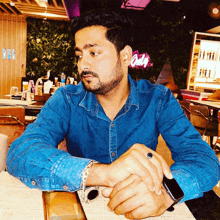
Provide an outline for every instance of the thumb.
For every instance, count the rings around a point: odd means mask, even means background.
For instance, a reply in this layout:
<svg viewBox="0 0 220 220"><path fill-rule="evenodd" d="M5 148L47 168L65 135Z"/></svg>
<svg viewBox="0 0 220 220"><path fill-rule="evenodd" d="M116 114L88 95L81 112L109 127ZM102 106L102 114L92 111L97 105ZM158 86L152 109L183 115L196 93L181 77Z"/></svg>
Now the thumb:
<svg viewBox="0 0 220 220"><path fill-rule="evenodd" d="M172 173L171 172L170 168L166 162L164 161L162 161L162 166L164 175L169 179L172 179L173 177Z"/></svg>
<svg viewBox="0 0 220 220"><path fill-rule="evenodd" d="M108 187L106 187L106 188L102 190L102 195L105 197L109 197L113 189L114 188Z"/></svg>

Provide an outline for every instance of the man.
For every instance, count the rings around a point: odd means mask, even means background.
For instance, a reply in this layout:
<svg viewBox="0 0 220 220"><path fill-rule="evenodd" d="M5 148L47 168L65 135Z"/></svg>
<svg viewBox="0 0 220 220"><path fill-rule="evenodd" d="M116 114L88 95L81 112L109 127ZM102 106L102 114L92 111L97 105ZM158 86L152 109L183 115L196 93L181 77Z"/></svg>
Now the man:
<svg viewBox="0 0 220 220"><path fill-rule="evenodd" d="M78 71L82 81L76 86L68 85L57 90L54 95L50 98L42 109L35 122L29 125L23 135L12 144L10 148L7 161L8 171L26 184L27 186L44 190L59 190L74 191L87 186L106 186L103 195L109 198L108 208L118 214L124 214L126 218L141 218L160 215L172 205L174 201L165 189L162 183L164 174L168 179L175 178L184 193L183 201L202 196L204 192L213 188L219 179L219 163L213 151L189 122L180 106L169 90L165 86L153 85L144 79L138 82L132 80L128 74L128 68L132 56L132 52L129 30L130 22L118 13L112 12L94 12L78 19L72 23L72 33L75 38L75 52L78 59ZM163 136L172 153L175 162L171 167L171 171L162 157L155 152L157 146L159 133ZM68 153L55 148L65 136L66 137Z"/></svg>

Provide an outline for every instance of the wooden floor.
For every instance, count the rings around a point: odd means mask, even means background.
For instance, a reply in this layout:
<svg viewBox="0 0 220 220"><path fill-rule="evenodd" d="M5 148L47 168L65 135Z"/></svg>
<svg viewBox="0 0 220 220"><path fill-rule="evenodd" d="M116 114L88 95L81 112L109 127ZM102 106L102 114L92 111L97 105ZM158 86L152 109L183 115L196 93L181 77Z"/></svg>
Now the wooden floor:
<svg viewBox="0 0 220 220"><path fill-rule="evenodd" d="M159 136L157 149L156 151L161 155L162 155L165 160L170 167L171 165L174 161L172 160L171 153L162 137L163 136ZM220 198L220 180L217 185L213 188L213 190Z"/></svg>

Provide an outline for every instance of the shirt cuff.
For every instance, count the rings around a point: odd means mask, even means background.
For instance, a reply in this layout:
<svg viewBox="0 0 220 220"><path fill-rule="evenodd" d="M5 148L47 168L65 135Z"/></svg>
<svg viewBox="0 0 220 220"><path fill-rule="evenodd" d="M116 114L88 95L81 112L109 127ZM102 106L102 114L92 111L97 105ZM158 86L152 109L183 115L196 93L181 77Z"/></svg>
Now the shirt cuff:
<svg viewBox="0 0 220 220"><path fill-rule="evenodd" d="M190 174L183 170L172 170L171 168L172 174L174 178L177 182L183 191L184 193L184 198L180 200L179 204L180 203L191 199L197 198L203 196L203 194L199 189L199 185L196 179L191 176Z"/></svg>
<svg viewBox="0 0 220 220"><path fill-rule="evenodd" d="M75 157L71 156L67 156L63 158L62 159L62 160L57 161L53 169L51 179L51 189L53 190L74 191L75 191L81 188L82 177L81 176L82 171L84 170L88 163L89 163L93 160L88 159Z"/></svg>

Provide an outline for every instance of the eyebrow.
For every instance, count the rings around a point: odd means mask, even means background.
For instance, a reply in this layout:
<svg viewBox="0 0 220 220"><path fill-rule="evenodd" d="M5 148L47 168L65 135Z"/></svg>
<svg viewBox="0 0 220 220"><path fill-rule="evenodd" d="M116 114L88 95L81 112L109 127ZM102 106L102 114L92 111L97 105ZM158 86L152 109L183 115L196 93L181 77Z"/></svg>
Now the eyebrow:
<svg viewBox="0 0 220 220"><path fill-rule="evenodd" d="M96 44L87 44L83 46L83 49L87 49L93 47L100 47L100 45ZM77 51L81 51L78 47L74 47L74 50Z"/></svg>

